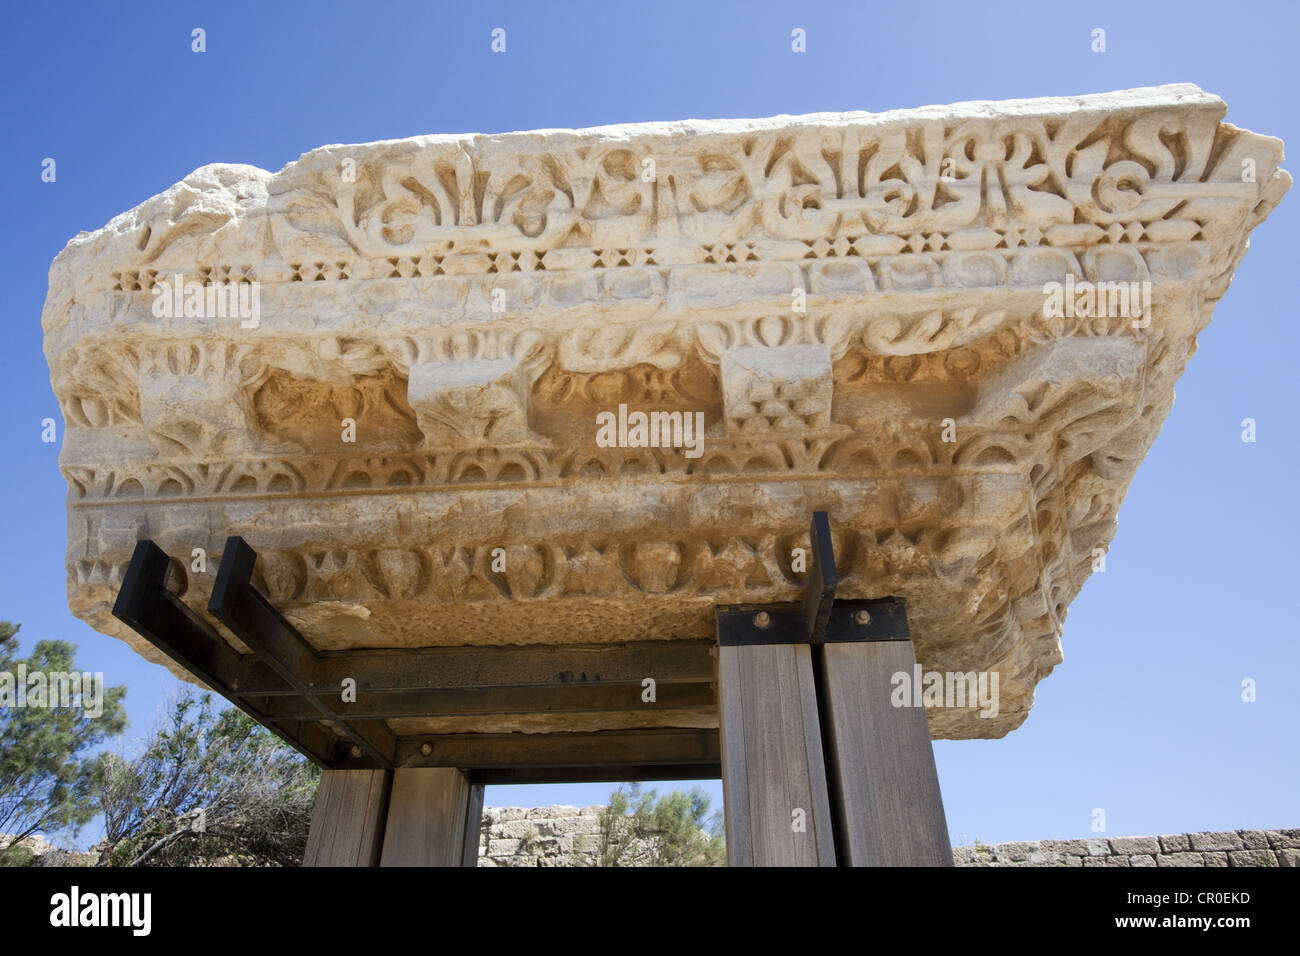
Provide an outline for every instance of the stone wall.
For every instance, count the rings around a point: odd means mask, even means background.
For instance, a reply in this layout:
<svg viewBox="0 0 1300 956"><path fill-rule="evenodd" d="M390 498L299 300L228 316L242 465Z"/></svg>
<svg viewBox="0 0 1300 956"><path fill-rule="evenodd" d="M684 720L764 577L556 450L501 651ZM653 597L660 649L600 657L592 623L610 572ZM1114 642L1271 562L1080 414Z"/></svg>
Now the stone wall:
<svg viewBox="0 0 1300 956"><path fill-rule="evenodd" d="M596 865L599 856L600 836L599 805L580 808L569 806L554 806L545 808L528 809L511 807L484 809L478 866L581 866Z"/></svg>
<svg viewBox="0 0 1300 956"><path fill-rule="evenodd" d="M1252 830L1205 832L1171 835L1034 841L957 847L952 851L957 866L1027 866L1216 867L1267 866L1300 867L1300 828L1270 831Z"/></svg>
<svg viewBox="0 0 1300 956"><path fill-rule="evenodd" d="M953 860L957 866L1015 866L1226 867L1259 866L1300 867L1300 829L1246 830L1151 836L1052 840L955 847ZM589 866L598 864L600 842L599 807L552 806L544 808L484 808L479 866ZM632 866L649 857L651 848L631 846L626 856Z"/></svg>

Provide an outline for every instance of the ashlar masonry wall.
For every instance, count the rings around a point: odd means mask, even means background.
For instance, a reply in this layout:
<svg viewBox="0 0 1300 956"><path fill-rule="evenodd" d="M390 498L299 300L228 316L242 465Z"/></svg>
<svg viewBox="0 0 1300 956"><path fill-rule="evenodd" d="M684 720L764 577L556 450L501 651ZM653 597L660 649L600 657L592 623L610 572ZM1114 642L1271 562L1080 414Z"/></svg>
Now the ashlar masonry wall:
<svg viewBox="0 0 1300 956"><path fill-rule="evenodd" d="M954 862L958 867L1055 866L1082 867L1242 867L1255 866L1300 867L1300 829L1203 832L1170 835L1034 841L954 847ZM593 866L599 863L602 838L598 807L553 806L544 808L485 808L478 866ZM625 865L638 865L650 857L650 847L630 846L623 857Z"/></svg>

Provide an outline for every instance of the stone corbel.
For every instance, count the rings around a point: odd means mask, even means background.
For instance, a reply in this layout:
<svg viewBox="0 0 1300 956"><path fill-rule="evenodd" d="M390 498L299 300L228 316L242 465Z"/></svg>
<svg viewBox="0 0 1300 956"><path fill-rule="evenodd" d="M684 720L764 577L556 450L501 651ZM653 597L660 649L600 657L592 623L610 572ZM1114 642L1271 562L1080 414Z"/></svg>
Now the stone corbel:
<svg viewBox="0 0 1300 956"><path fill-rule="evenodd" d="M804 316L792 317L771 316L739 323L708 323L697 328L699 349L704 358L719 367L726 430L733 434L750 434L772 430L802 431L828 428L830 424L833 395L833 362L843 355L848 343L848 323L840 319L816 321Z"/></svg>
<svg viewBox="0 0 1300 956"><path fill-rule="evenodd" d="M744 433L774 429L800 430L829 426L833 388L830 349L824 345L789 345L774 347L747 347L728 350L722 354L720 362L724 412L728 431Z"/></svg>
<svg viewBox="0 0 1300 956"><path fill-rule="evenodd" d="M539 333L528 331L514 333L499 331L460 331L401 342L394 350L395 363L408 377L407 397L428 448L539 441L529 428L528 403L532 385L547 363L546 349Z"/></svg>

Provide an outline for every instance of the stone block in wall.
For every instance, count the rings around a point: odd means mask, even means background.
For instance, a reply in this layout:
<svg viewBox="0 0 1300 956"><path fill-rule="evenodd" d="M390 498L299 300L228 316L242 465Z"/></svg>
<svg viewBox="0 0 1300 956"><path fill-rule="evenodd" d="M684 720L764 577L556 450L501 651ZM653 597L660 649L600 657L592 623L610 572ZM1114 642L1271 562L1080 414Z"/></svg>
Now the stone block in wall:
<svg viewBox="0 0 1300 956"><path fill-rule="evenodd" d="M557 805L546 808L539 808L527 811L527 818L531 820L539 818L546 819L552 819L575 816L579 815L579 808L565 805Z"/></svg>
<svg viewBox="0 0 1300 956"><path fill-rule="evenodd" d="M1228 867L1228 857L1226 851L1208 851L1203 854L1204 860L1203 865L1206 867Z"/></svg>
<svg viewBox="0 0 1300 956"><path fill-rule="evenodd" d="M1130 867L1139 867L1148 868L1157 866L1154 855L1143 854L1129 856L1129 863Z"/></svg>
<svg viewBox="0 0 1300 956"><path fill-rule="evenodd" d="M1238 833L1246 849L1270 849L1269 833L1265 831L1255 830L1243 830Z"/></svg>
<svg viewBox="0 0 1300 956"><path fill-rule="evenodd" d="M1109 840L1098 838L1093 838L1086 841L1088 855L1093 857L1102 856L1108 856L1112 853Z"/></svg>
<svg viewBox="0 0 1300 956"><path fill-rule="evenodd" d="M1189 852L1164 853L1157 858L1157 865L1163 867L1200 867L1204 865L1201 853ZM1163 844L1165 838L1161 838Z"/></svg>
<svg viewBox="0 0 1300 956"><path fill-rule="evenodd" d="M1186 834L1171 834L1158 837L1163 853L1168 854L1183 852L1191 849L1190 837Z"/></svg>
<svg viewBox="0 0 1300 956"><path fill-rule="evenodd" d="M1286 849L1300 849L1300 829L1286 829L1269 832L1269 841L1271 848L1275 850Z"/></svg>
<svg viewBox="0 0 1300 956"><path fill-rule="evenodd" d="M1115 853L1128 855L1139 854L1157 854L1161 851L1159 840L1155 837L1117 837L1110 840L1111 845Z"/></svg>
<svg viewBox="0 0 1300 956"><path fill-rule="evenodd" d="M1223 831L1221 832L1201 832L1190 834L1191 845L1193 850L1208 851L1224 851L1244 848L1244 844L1240 837L1234 831Z"/></svg>
<svg viewBox="0 0 1300 956"><path fill-rule="evenodd" d="M1233 867L1244 867L1277 866L1277 860L1272 850L1264 849L1247 849L1245 850L1227 851L1229 865Z"/></svg>
<svg viewBox="0 0 1300 956"><path fill-rule="evenodd" d="M1058 853L1064 856L1080 857L1089 855L1088 845L1082 840L1043 840L1040 845L1045 852L1052 853Z"/></svg>
<svg viewBox="0 0 1300 956"><path fill-rule="evenodd" d="M1004 856L1014 862L1025 862L1029 860L1031 854L1038 850L1038 844L1027 842L1013 842L999 845L1000 855Z"/></svg>
<svg viewBox="0 0 1300 956"><path fill-rule="evenodd" d="M522 839L537 831L536 821L527 819L518 819L506 822L493 827L491 833L494 838L507 839Z"/></svg>
<svg viewBox="0 0 1300 956"><path fill-rule="evenodd" d="M1300 868L1300 849L1280 849L1275 851L1278 864L1282 867L1296 868Z"/></svg>

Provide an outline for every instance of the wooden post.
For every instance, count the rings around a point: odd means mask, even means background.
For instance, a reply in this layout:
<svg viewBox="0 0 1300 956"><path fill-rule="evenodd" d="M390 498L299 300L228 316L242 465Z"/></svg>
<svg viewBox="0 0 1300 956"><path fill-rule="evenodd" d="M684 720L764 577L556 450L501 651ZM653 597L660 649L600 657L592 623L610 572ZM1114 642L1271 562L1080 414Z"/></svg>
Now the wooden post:
<svg viewBox="0 0 1300 956"><path fill-rule="evenodd" d="M454 768L397 768L394 777L380 866L428 866L451 867L476 865L483 793L481 786L472 785L460 771Z"/></svg>
<svg viewBox="0 0 1300 956"><path fill-rule="evenodd" d="M477 867L482 835L482 825L484 794L485 788L483 784L471 784L470 789L466 820L464 828L464 841L461 864L462 867Z"/></svg>
<svg viewBox="0 0 1300 956"><path fill-rule="evenodd" d="M324 770L318 785L303 866L330 866L371 867L379 864L391 786L391 773L383 770Z"/></svg>
<svg viewBox="0 0 1300 956"><path fill-rule="evenodd" d="M720 646L719 679L722 766L728 864L734 866L835 866L835 854L810 649L806 644Z"/></svg>
<svg viewBox="0 0 1300 956"><path fill-rule="evenodd" d="M892 675L900 672L912 675L916 661L911 640L828 643L821 648L820 682L823 699L826 754L836 815L836 849L842 866L953 866L952 855L925 709L917 706L894 707L891 701Z"/></svg>

